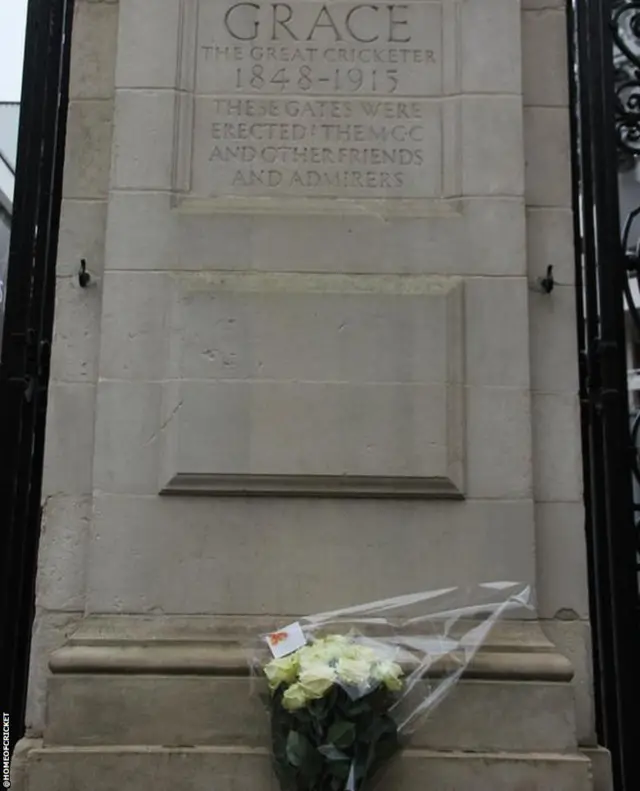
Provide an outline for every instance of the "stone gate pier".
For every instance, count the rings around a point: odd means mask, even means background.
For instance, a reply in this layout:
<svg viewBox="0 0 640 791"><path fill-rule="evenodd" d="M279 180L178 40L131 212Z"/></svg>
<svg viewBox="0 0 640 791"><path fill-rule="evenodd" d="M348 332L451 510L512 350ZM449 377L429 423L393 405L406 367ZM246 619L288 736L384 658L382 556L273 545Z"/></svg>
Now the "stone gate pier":
<svg viewBox="0 0 640 791"><path fill-rule="evenodd" d="M565 16L562 0L76 0L44 486L44 510L27 731L14 759L14 786L22 791L275 790L265 746L266 720L250 693L242 642L250 634L309 613L437 587L508 579L530 583L536 591L536 612L497 627L466 680L415 736L384 787L401 791L606 791L606 755L595 748L582 496ZM536 285L552 264L556 287L547 295ZM88 289L77 285L80 258L93 276Z"/></svg>

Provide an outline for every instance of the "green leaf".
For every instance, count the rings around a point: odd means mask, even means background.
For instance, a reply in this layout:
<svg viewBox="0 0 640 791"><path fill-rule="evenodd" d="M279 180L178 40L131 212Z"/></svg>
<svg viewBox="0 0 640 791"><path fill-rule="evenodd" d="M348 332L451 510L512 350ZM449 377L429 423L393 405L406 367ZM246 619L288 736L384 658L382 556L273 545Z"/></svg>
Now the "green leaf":
<svg viewBox="0 0 640 791"><path fill-rule="evenodd" d="M286 746L286 756L289 763L295 767L300 767L303 763L308 752L312 749L310 744L306 737L300 733L292 730L289 733Z"/></svg>
<svg viewBox="0 0 640 791"><path fill-rule="evenodd" d="M372 712L372 706L368 696L354 701L350 701L344 708L345 713L351 718L367 713Z"/></svg>
<svg viewBox="0 0 640 791"><path fill-rule="evenodd" d="M308 749L305 753L303 761L299 768L300 775L308 782L309 786L313 786L321 774L323 767L323 763L322 756L310 744Z"/></svg>
<svg viewBox="0 0 640 791"><path fill-rule="evenodd" d="M347 760L348 761L333 761L328 764L327 768L331 776L339 779L344 782L350 773L351 762Z"/></svg>
<svg viewBox="0 0 640 791"><path fill-rule="evenodd" d="M341 751L333 744L325 744L318 747L318 752L331 762L340 761L349 761L349 757Z"/></svg>
<svg viewBox="0 0 640 791"><path fill-rule="evenodd" d="M369 732L368 750L365 758L361 755L361 759L357 767L363 780L375 775L376 771L398 750L399 744L396 723L387 715L383 715L372 722Z"/></svg>
<svg viewBox="0 0 640 791"><path fill-rule="evenodd" d="M350 746L354 742L356 734L356 729L354 723L344 720L339 720L330 727L327 736L327 741L339 748L345 748Z"/></svg>
<svg viewBox="0 0 640 791"><path fill-rule="evenodd" d="M328 694L323 699L326 703L326 710L331 711L335 707L338 702L340 698L341 694L344 694L342 688L335 684L330 690Z"/></svg>
<svg viewBox="0 0 640 791"><path fill-rule="evenodd" d="M312 720L311 714L307 708L302 708L294 710L290 714L291 718L297 722L301 724L305 725L309 724Z"/></svg>
<svg viewBox="0 0 640 791"><path fill-rule="evenodd" d="M326 719L328 710L328 698L324 698L317 699L309 702L307 708L310 715L314 720L318 721Z"/></svg>

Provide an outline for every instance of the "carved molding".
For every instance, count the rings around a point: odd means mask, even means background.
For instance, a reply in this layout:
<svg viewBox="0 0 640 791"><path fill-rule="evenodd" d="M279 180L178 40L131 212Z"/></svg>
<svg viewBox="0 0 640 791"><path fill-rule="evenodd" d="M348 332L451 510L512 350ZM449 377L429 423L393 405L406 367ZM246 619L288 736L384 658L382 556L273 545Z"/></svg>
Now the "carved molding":
<svg viewBox="0 0 640 791"><path fill-rule="evenodd" d="M417 498L462 499L464 494L452 480L445 478L430 478L362 476L268 475L241 475L191 474L177 473L163 488L160 493L170 495L268 496L303 497L396 498Z"/></svg>
<svg viewBox="0 0 640 791"><path fill-rule="evenodd" d="M247 646L251 645L252 637L273 629L297 616L264 617L204 616L105 616L88 616L64 646L53 653L50 659L50 669L54 674L179 675L243 677L249 674ZM536 681L569 682L573 675L573 668L568 659L559 653L542 631L537 621L506 621L496 625L485 645L472 662L466 675L470 679L513 681Z"/></svg>

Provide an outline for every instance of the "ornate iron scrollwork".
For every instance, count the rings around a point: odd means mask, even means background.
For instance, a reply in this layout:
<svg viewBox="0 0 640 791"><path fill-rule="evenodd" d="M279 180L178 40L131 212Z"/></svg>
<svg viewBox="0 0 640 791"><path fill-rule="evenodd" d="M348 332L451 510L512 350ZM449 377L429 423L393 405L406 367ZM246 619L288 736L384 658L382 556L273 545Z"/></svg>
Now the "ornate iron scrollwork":
<svg viewBox="0 0 640 791"><path fill-rule="evenodd" d="M611 24L614 53L615 124L620 170L638 168L640 154L640 0L613 0ZM630 281L640 282L640 232L633 234L637 237L632 242L631 234L637 227L636 222L640 217L640 206L629 212L622 230L621 241L627 275L624 285L624 297L630 321L630 330L636 343L640 343L640 309L634 297ZM640 409L633 417L630 432L632 455L631 467L634 480L635 499L634 503L638 575L640 585L640 504L639 500L640 486Z"/></svg>
<svg viewBox="0 0 640 791"><path fill-rule="evenodd" d="M623 164L632 165L636 156L640 156L640 2L636 0L618 0L613 3L612 27L614 46L615 90L615 121L619 152Z"/></svg>

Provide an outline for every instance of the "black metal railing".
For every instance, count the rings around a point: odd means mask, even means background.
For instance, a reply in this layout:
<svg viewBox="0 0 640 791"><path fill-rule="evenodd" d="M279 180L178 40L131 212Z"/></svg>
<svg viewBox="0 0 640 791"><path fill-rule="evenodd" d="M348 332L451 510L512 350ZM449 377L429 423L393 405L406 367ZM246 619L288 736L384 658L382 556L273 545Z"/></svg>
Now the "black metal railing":
<svg viewBox="0 0 640 791"><path fill-rule="evenodd" d="M70 41L73 5L71 0L30 0L28 6L23 83L4 324L0 365L0 446L3 455L0 470L0 528L3 537L0 558L0 642L4 667L0 687L3 711L10 713L10 749L23 734L40 524L40 502L49 363L55 292L55 274L66 125Z"/></svg>
<svg viewBox="0 0 640 791"><path fill-rule="evenodd" d="M586 518L596 694L597 728L600 742L611 751L615 791L638 791L640 787L640 763L636 734L640 721L640 624L638 614L637 543L632 479L637 459L630 428L624 295L629 292L628 261L620 233L618 167L640 153L640 103L633 70L621 69L620 55L628 46L628 30L620 47L620 25L624 25L636 36L638 3L607 0L569 0L568 11L570 54L577 298Z"/></svg>
<svg viewBox="0 0 640 791"><path fill-rule="evenodd" d="M640 161L640 2L628 0L618 0L614 4L611 26L614 48L615 124L619 157L622 167L632 168L640 174L638 168ZM627 276L624 283L624 297L626 310L629 320L626 324L628 337L627 344L640 344L640 290L635 297L632 282L640 283L640 204L628 211L622 231L621 244ZM636 408L631 427L631 463L634 480L634 502L636 545L636 571L638 586L637 617L639 630L640 628L640 413ZM640 191L637 198L640 203Z"/></svg>

